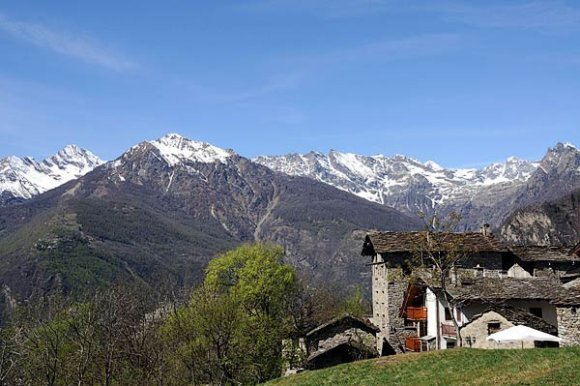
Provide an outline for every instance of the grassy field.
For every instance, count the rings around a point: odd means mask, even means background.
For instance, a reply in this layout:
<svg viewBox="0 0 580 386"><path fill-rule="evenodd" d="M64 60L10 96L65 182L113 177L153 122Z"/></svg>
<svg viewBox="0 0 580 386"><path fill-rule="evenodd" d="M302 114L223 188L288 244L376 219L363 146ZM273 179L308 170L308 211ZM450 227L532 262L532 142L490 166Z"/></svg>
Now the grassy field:
<svg viewBox="0 0 580 386"><path fill-rule="evenodd" d="M352 363L315 371L308 371L292 376L271 381L266 385L367 385L540 385L580 385L580 348L564 348L558 349L494 350L460 349L392 356Z"/></svg>

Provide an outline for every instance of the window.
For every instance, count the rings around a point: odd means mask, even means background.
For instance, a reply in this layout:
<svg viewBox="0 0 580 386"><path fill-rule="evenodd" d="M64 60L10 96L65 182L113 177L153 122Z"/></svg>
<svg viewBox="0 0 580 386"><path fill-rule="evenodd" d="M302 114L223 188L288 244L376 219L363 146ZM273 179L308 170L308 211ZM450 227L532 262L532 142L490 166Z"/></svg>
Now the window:
<svg viewBox="0 0 580 386"><path fill-rule="evenodd" d="M540 318L542 318L543 317L542 308L538 307L531 307L530 309L529 307L529 312L534 315Z"/></svg>
<svg viewBox="0 0 580 386"><path fill-rule="evenodd" d="M419 322L419 335L420 337L428 335L427 334L427 324L424 320L423 322Z"/></svg>
<svg viewBox="0 0 580 386"><path fill-rule="evenodd" d="M576 307L572 307L571 309L571 313L572 315L576 315L577 312L577 308Z"/></svg>
<svg viewBox="0 0 580 386"><path fill-rule="evenodd" d="M444 308L445 312L445 320L448 321L452 320L451 312L450 312L448 308Z"/></svg>
<svg viewBox="0 0 580 386"><path fill-rule="evenodd" d="M488 335L490 335L499 331L501 327L501 323L499 322L495 322L489 322L488 325Z"/></svg>

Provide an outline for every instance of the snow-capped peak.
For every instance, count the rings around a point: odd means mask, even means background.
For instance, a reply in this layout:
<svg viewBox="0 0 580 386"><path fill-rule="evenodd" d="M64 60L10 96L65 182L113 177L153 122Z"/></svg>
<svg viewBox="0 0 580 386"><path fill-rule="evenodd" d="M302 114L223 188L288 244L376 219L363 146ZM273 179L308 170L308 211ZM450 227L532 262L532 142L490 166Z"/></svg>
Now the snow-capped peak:
<svg viewBox="0 0 580 386"><path fill-rule="evenodd" d="M416 213L417 210L428 211L441 204L463 200L468 201L480 194L487 194L490 188L497 189L501 193L509 190L508 183L514 186L524 183L539 165L513 157L502 163L493 164L481 169L447 169L432 161L422 162L416 159L400 154L390 157L384 155L366 156L349 153L343 153L332 150L328 154L310 153L303 155L296 154L276 157L259 157L254 160L277 171L293 175L309 177L357 195L368 200L392 206L398 209Z"/></svg>
<svg viewBox="0 0 580 386"><path fill-rule="evenodd" d="M0 195L22 199L26 199L54 188L71 180L81 177L104 162L92 153L75 145L68 145L53 156L39 162L30 157L19 158L13 155L0 160Z"/></svg>
<svg viewBox="0 0 580 386"><path fill-rule="evenodd" d="M53 165L62 169L71 168L69 169L77 168L73 173L82 175L93 169L104 162L101 159L89 151L81 148L75 145L67 145L55 155L44 160L43 163L49 166L53 166Z"/></svg>
<svg viewBox="0 0 580 386"><path fill-rule="evenodd" d="M444 168L435 162L431 160L428 161L423 164L427 167L435 171L443 171L444 169Z"/></svg>
<svg viewBox="0 0 580 386"><path fill-rule="evenodd" d="M148 142L159 150L160 155L164 158L167 163L172 166L185 161L190 161L206 163L210 163L217 162L226 163L228 158L235 154L233 151L222 149L205 142L191 140L175 133L171 133L153 141Z"/></svg>
<svg viewBox="0 0 580 386"><path fill-rule="evenodd" d="M562 145L565 147L570 148L576 150L578 150L576 146L573 144L569 142L566 142Z"/></svg>

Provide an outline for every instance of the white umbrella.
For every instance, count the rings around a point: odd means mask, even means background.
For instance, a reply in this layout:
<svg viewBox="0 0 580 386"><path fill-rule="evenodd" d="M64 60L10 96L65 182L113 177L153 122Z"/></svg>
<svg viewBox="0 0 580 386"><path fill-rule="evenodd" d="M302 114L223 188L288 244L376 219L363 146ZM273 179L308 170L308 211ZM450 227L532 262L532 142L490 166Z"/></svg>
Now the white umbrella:
<svg viewBox="0 0 580 386"><path fill-rule="evenodd" d="M487 337L487 340L492 340L500 343L520 341L530 341L541 341L560 342L563 340L557 337L534 329L523 325L519 325L501 331L493 334Z"/></svg>

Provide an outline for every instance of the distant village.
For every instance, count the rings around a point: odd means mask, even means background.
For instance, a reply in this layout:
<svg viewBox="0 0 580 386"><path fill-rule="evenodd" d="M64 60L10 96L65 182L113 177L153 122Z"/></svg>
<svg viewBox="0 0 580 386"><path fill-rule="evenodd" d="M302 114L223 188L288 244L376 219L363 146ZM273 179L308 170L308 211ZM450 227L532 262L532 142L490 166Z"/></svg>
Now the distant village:
<svg viewBox="0 0 580 386"><path fill-rule="evenodd" d="M305 359L299 366L289 368L288 374L306 368L316 369L361 359L391 355L466 347L486 349L548 347L580 345L580 243L572 247L556 247L532 245L506 245L490 232L489 226L484 225L480 232L371 232L366 235L362 249L362 264L366 264L371 272L372 314L365 318L343 315L315 328L297 342ZM492 335L515 326L525 326L552 338L541 340L526 339L500 342L488 339ZM447 267L430 265L437 258L447 262Z"/></svg>

